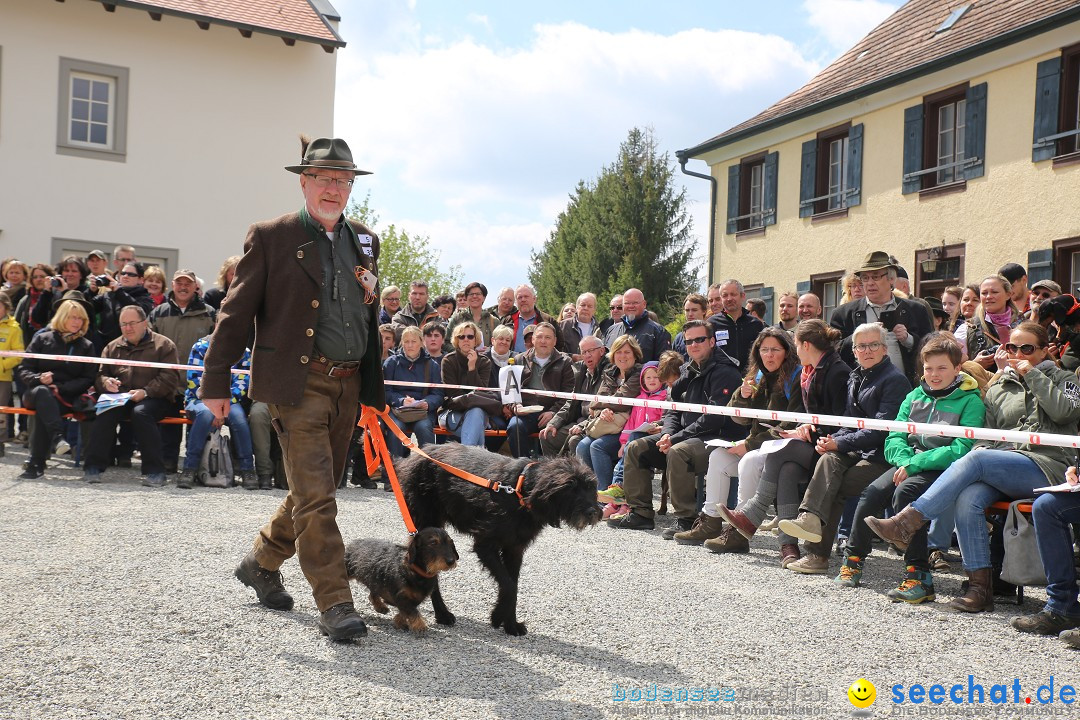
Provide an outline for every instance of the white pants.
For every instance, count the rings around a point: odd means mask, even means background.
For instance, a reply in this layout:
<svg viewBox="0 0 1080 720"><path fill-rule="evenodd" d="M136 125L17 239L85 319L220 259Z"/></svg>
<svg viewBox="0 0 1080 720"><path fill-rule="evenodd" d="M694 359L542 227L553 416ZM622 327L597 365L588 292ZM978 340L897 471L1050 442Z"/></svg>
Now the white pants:
<svg viewBox="0 0 1080 720"><path fill-rule="evenodd" d="M738 502L740 506L755 495L764 467L767 455L757 450L746 452L740 460L738 466Z"/></svg>
<svg viewBox="0 0 1080 720"><path fill-rule="evenodd" d="M705 478L705 501L702 509L705 514L714 517L719 517L718 505L726 504L730 488L730 481L733 476L739 477L740 457L723 448L716 448L710 453L708 468Z"/></svg>

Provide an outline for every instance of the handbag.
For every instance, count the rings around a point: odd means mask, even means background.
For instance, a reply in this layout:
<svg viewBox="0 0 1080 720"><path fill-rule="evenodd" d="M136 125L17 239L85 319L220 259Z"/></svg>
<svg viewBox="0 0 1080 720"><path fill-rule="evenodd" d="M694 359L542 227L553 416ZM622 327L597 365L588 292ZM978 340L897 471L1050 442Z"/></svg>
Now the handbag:
<svg viewBox="0 0 1080 720"><path fill-rule="evenodd" d="M424 408L398 406L390 408L393 415L404 423L412 423L417 422L428 416L428 409ZM424 383L430 382L431 376L431 361L429 358L424 367Z"/></svg>
<svg viewBox="0 0 1080 720"><path fill-rule="evenodd" d="M1033 502L1029 499L1011 502L1006 516L1003 534L1004 548L1004 558L1000 577L1007 582L1022 586L1043 586L1047 585L1046 574L1038 550L1034 526L1028 517L1018 510L1018 504Z"/></svg>
<svg viewBox="0 0 1080 720"><path fill-rule="evenodd" d="M215 428L203 449L197 474L199 482L206 487L227 488L234 484L234 476L230 438L228 434L222 432L222 428Z"/></svg>
<svg viewBox="0 0 1080 720"><path fill-rule="evenodd" d="M604 436L621 433L629 419L630 412L615 412L611 420L604 420L599 415L590 418L586 421L584 429L587 436L592 439L597 439Z"/></svg>

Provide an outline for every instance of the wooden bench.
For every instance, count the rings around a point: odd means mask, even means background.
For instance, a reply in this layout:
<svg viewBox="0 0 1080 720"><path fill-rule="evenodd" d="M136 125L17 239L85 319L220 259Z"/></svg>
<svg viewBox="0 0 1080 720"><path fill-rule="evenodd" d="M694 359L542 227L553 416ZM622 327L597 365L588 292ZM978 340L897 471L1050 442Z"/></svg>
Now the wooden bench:
<svg viewBox="0 0 1080 720"><path fill-rule="evenodd" d="M177 417L167 417L162 419L158 424L173 425L191 425L192 421L186 418L186 411L180 410L181 416ZM23 415L35 415L36 411L27 408L6 406L0 406L0 414ZM78 413L65 413L60 416L65 419L80 421L85 420L85 415Z"/></svg>
<svg viewBox="0 0 1080 720"><path fill-rule="evenodd" d="M1008 512L1011 503L1008 501L999 501L991 504L985 510L985 515L996 515L1005 516ZM1030 517L1032 509L1033 500L1029 501L1021 501L1017 507L1020 512ZM1022 585L1017 585L1017 596L1016 605L1022 605L1024 597L1024 589Z"/></svg>

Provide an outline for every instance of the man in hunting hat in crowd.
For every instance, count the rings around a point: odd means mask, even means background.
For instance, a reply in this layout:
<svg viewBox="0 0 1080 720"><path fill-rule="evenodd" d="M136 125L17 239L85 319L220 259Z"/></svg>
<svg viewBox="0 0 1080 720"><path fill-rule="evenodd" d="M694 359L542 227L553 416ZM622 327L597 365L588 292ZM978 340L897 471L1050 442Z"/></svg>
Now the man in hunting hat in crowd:
<svg viewBox="0 0 1080 720"><path fill-rule="evenodd" d="M886 252L877 251L869 253L856 273L863 285L865 297L839 306L832 313L830 324L842 332L841 355L853 368L855 360L852 349L852 336L855 328L866 322L881 322L886 330L886 346L888 355L897 368L901 368L910 381L916 383L921 371L916 358L921 339L933 330L933 321L928 307L921 302L896 296L893 291L896 285L897 273L895 261Z"/></svg>
<svg viewBox="0 0 1080 720"><path fill-rule="evenodd" d="M202 398L219 419L227 416L230 399L230 368L240 359L254 322L255 332L251 363L251 398L267 403L282 448L289 494L255 539L253 547L236 569L236 577L255 591L261 604L271 609L290 610L293 604L278 568L295 553L320 611L319 630L337 641L366 635L366 625L355 610L346 570L343 541L336 520L335 490L343 473L359 403L382 409L385 405L377 314L379 239L370 229L343 216L355 177L369 173L356 167L346 141L335 138L302 139L302 162L284 169L298 174L304 203L299 211L252 225L205 358Z"/></svg>

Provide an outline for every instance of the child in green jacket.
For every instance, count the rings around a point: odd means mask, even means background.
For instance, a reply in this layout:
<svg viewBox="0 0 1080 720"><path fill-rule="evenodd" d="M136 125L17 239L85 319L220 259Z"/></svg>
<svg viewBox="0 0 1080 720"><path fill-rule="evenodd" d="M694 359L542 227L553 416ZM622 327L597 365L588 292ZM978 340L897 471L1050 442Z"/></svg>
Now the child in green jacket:
<svg viewBox="0 0 1080 720"><path fill-rule="evenodd" d="M972 448L974 441L970 439L911 434L893 431L887 436L884 449L885 459L893 467L867 487L860 497L848 542L846 560L834 582L847 587L858 587L873 533L863 520L890 506L895 514L923 494L943 471ZM954 338L946 333L936 333L927 340L920 354L924 376L919 385L907 395L897 416L896 421L983 427L985 410L976 380L961 370L962 350ZM905 581L887 594L893 602L921 603L935 598L927 544L928 526L924 526L904 549L907 571Z"/></svg>

